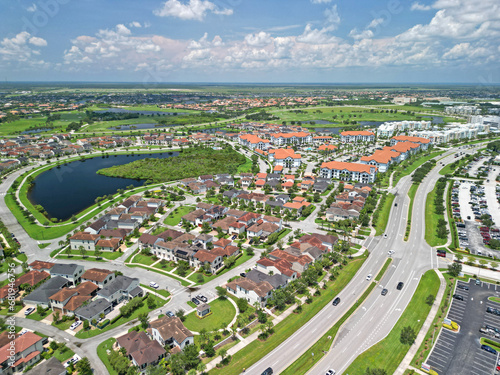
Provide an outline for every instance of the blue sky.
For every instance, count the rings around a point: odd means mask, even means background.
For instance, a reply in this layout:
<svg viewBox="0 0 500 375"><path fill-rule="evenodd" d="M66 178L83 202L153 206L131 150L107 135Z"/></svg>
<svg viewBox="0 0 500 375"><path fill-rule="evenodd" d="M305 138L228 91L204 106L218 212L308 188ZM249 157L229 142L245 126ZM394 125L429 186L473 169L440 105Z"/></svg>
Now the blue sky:
<svg viewBox="0 0 500 375"><path fill-rule="evenodd" d="M500 3L496 0L369 1L364 0L125 0L4 0L0 14L0 79L12 81L27 80L163 82L315 82L323 83L362 82L461 82L480 84L500 83Z"/></svg>

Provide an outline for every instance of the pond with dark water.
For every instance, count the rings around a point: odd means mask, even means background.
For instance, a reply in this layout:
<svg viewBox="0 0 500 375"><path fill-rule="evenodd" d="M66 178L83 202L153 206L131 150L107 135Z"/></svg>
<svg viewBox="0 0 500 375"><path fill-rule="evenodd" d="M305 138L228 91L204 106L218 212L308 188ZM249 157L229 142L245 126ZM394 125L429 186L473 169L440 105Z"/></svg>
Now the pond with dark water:
<svg viewBox="0 0 500 375"><path fill-rule="evenodd" d="M99 156L81 161L76 161L64 164L42 173L35 178L33 187L28 194L28 198L34 205L41 204L50 217L65 220L94 204L97 197L115 193L118 189L122 189L130 185L141 186L146 181L123 178L109 177L95 173L100 169L128 163L137 160L148 158L166 158L179 155L179 152L160 152L162 153L119 155L110 155L106 157Z"/></svg>

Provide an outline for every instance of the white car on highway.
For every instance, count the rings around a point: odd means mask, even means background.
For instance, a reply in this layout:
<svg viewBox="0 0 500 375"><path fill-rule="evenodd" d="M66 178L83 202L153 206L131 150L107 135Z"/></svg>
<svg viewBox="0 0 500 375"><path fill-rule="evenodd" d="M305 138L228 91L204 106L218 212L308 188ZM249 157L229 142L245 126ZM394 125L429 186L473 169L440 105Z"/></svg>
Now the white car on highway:
<svg viewBox="0 0 500 375"><path fill-rule="evenodd" d="M368 274L370 275L367 275L366 280L369 281L372 279L372 274Z"/></svg>
<svg viewBox="0 0 500 375"><path fill-rule="evenodd" d="M392 256L395 252L395 250L389 250L388 252L388 256Z"/></svg>

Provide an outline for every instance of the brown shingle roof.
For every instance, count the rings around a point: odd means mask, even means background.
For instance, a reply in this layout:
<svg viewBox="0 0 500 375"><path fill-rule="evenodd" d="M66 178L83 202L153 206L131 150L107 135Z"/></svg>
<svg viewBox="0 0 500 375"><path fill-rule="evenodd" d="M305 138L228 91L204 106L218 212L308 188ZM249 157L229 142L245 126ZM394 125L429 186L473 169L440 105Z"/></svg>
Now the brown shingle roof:
<svg viewBox="0 0 500 375"><path fill-rule="evenodd" d="M113 271L102 269L94 268L86 270L82 276L82 280L83 279L100 282L104 281L109 275L114 273Z"/></svg>

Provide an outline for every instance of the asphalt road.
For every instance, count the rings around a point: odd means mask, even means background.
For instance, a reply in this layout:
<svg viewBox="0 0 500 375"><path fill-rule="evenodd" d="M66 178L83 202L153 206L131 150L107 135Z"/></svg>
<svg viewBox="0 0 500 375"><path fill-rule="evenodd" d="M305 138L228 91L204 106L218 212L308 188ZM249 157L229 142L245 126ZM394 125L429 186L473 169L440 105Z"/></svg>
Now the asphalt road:
<svg viewBox="0 0 500 375"><path fill-rule="evenodd" d="M421 276L426 270L437 267L437 257L425 241L425 202L427 194L434 188L435 183L441 176L438 172L442 167L439 163L422 182L416 193L412 216L412 225L409 241L404 242L409 200L407 193L411 184L411 176L403 177L396 186L394 203L390 215L386 233L388 238L378 237L365 243L371 254L359 271L339 295L341 302L336 308L329 304L288 339L246 371L249 375L260 374L268 367L272 367L275 373L283 371L323 335L350 307L369 285L365 278L370 272L375 276L387 257L388 250L395 250L393 266L380 281L380 285L375 289L339 332L333 347L309 373L314 374L323 374L332 367L340 375L357 356L387 335L399 318L411 299ZM441 160L445 165L456 160L453 155L456 151L452 149L446 153L446 157ZM381 286L388 288L390 292L385 296L380 296ZM395 287L400 280L404 282L403 290L397 291Z"/></svg>

